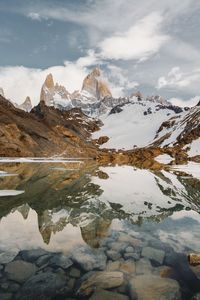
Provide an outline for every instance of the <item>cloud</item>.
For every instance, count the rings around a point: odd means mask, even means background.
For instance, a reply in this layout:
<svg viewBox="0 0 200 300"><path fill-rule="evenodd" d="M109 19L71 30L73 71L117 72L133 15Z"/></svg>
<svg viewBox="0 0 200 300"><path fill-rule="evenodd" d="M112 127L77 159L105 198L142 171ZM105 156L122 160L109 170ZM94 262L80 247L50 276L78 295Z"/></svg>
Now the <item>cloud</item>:
<svg viewBox="0 0 200 300"><path fill-rule="evenodd" d="M135 81L129 80L128 77L129 77L127 71L117 66L110 64L108 64L107 67L108 71L107 76L108 80L111 84L111 88L113 93L116 97L125 96L127 96L127 93L131 92L132 93L139 85L139 83Z"/></svg>
<svg viewBox="0 0 200 300"><path fill-rule="evenodd" d="M99 44L101 50L100 54L102 58L120 60L118 59L129 60L136 60L140 59L144 60L160 50L160 48L169 40L169 36L166 35L161 32L161 25L163 21L162 16L158 13L153 13L140 20L137 24L133 26L127 31L123 33L117 34L106 39Z"/></svg>
<svg viewBox="0 0 200 300"><path fill-rule="evenodd" d="M96 54L94 50L89 50L87 53L87 55L83 57L80 57L77 61L77 65L80 67L84 67L93 66L98 64L102 64L103 63L102 60L99 59Z"/></svg>
<svg viewBox="0 0 200 300"><path fill-rule="evenodd" d="M192 71L188 72L183 72L180 67L173 67L167 75L168 76L163 76L158 79L158 81L157 88L160 89L168 87L169 88L180 88L178 89L185 88L192 88L192 84L197 83L200 81L200 69L196 69Z"/></svg>
<svg viewBox="0 0 200 300"><path fill-rule="evenodd" d="M41 21L43 18L39 13L35 12L32 12L28 13L27 17L35 21Z"/></svg>
<svg viewBox="0 0 200 300"><path fill-rule="evenodd" d="M184 100L180 98L172 98L168 100L174 105L182 107L192 107L197 105L197 104L200 100L200 96L196 96L192 98L187 100Z"/></svg>
<svg viewBox="0 0 200 300"><path fill-rule="evenodd" d="M74 92L72 91L81 89L83 80L97 63L102 65L100 66L108 70L102 75L108 82L114 97L122 96L124 92L124 88L128 87L133 86L133 82L129 82L129 80L125 78L122 69L120 77L116 75L114 71L106 67L106 65L101 64L101 61L96 57L93 51L89 51L87 55L73 62L67 61L64 62L64 65L60 66L54 66L43 70L34 68L27 68L23 66L16 66L0 67L0 87L2 87L4 91L5 97L19 104L23 102L27 96L31 96L30 97L34 105L35 105L39 102L41 87L48 73L52 73L54 78L55 83L57 82L62 85L66 87L69 92ZM116 80L111 81L114 76ZM120 72L120 69L117 70Z"/></svg>
<svg viewBox="0 0 200 300"><path fill-rule="evenodd" d="M40 69L28 68L22 66L10 67L0 67L0 87L2 87L4 91L6 98L10 99L15 102L19 104L25 100L26 96L30 96L33 103L37 104L39 101L41 87L48 73L52 73L54 77L55 82L65 86L71 92L81 88L83 79L87 74L87 69L79 66L76 62L72 62L66 61L63 66L56 66L48 68L44 70Z"/></svg>

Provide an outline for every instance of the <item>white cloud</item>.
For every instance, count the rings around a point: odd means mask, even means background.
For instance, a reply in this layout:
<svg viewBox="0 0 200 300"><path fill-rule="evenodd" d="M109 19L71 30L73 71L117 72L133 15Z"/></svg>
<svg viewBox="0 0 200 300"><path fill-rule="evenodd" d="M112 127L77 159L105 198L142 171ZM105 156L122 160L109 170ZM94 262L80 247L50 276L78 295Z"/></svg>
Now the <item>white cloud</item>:
<svg viewBox="0 0 200 300"><path fill-rule="evenodd" d="M28 13L27 17L30 18L35 21L41 21L43 18L39 13L35 12L31 12L29 13Z"/></svg>
<svg viewBox="0 0 200 300"><path fill-rule="evenodd" d="M65 61L63 66L55 66L48 68L44 70L40 69L28 68L22 66L8 67L0 67L0 87L2 87L4 91L5 97L19 104L23 102L27 96L31 96L30 97L34 105L35 105L39 102L41 87L48 73L52 73L55 83L57 82L62 85L66 87L69 92L73 92L75 90L80 90L82 86L83 79L87 76L93 66L96 66L97 63L101 63L95 55L93 51L89 51L87 56L79 58L78 60L73 62ZM123 96L124 88L131 85L131 82L128 81L123 74L123 70L121 73L121 79L114 80L111 84L110 80L114 75L113 71L109 71L109 72L103 75L103 76L108 83L112 92L114 97Z"/></svg>
<svg viewBox="0 0 200 300"><path fill-rule="evenodd" d="M200 69L196 69L192 71L188 72L185 72L181 71L180 67L173 67L167 75L168 76L163 76L158 79L157 87L158 89L167 88L180 88L178 89L186 88L193 89L193 85L192 84L198 83L200 80Z"/></svg>
<svg viewBox="0 0 200 300"><path fill-rule="evenodd" d="M134 81L130 81L128 78L128 75L125 70L117 66L110 64L107 65L108 72L108 76L107 74L108 80L111 84L112 91L114 96L117 97L123 96L127 96L127 91L131 91L131 92L136 89L135 88L139 86L138 82Z"/></svg>
<svg viewBox="0 0 200 300"><path fill-rule="evenodd" d="M0 67L0 87L2 87L4 91L6 98L10 99L15 102L20 104L25 100L26 96L30 96L34 104L38 104L39 100L41 87L48 73L52 73L55 81L64 86L71 92L81 88L83 79L87 74L87 69L80 66L75 62L70 62L66 61L63 66L56 66L43 70L39 69L27 68L22 66L10 67Z"/></svg>
<svg viewBox="0 0 200 300"><path fill-rule="evenodd" d="M168 100L174 105L182 107L192 107L196 105L197 105L197 104L200 100L200 96L196 96L192 98L187 100L184 100L180 98L172 98Z"/></svg>
<svg viewBox="0 0 200 300"><path fill-rule="evenodd" d="M169 40L169 36L166 35L161 32L161 26L163 19L160 14L155 12L156 13L152 13L141 20L138 23L131 27L128 31L116 34L106 39L99 44L101 50L101 54L102 58L119 60L120 59L126 60L137 59L135 60L142 59L142 60L146 59L153 54L159 51L160 48Z"/></svg>
<svg viewBox="0 0 200 300"><path fill-rule="evenodd" d="M77 65L80 67L84 67L93 66L98 64L102 64L102 62L97 56L94 51L95 50L89 50L86 56L82 57L80 57L77 61Z"/></svg>

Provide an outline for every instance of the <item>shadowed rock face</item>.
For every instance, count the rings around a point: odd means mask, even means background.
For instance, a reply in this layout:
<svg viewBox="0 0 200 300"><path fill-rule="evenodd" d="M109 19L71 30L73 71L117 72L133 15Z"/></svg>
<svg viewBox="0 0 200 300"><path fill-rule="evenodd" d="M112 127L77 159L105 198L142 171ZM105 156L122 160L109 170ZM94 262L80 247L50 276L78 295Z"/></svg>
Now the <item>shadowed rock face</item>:
<svg viewBox="0 0 200 300"><path fill-rule="evenodd" d="M65 156L95 157L97 150L93 144L86 141L94 130L98 130L98 123L92 119L86 116L78 109L62 112L52 107L48 107L42 102L29 113L16 108L7 100L0 95L0 157L9 157L46 156L59 154Z"/></svg>
<svg viewBox="0 0 200 300"><path fill-rule="evenodd" d="M95 68L84 80L83 82L82 91L85 91L89 93L97 99L102 99L105 97L112 97L112 95L106 82L102 80L101 76L101 72L99 68Z"/></svg>

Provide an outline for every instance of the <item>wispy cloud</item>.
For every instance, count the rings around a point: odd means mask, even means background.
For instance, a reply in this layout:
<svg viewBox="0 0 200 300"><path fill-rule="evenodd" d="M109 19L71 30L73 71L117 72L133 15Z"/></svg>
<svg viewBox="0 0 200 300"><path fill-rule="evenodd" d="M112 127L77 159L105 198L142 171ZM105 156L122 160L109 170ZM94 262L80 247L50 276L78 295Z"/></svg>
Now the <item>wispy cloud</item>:
<svg viewBox="0 0 200 300"><path fill-rule="evenodd" d="M192 85L191 84L196 82L200 82L200 69L196 69L192 71L188 72L183 72L180 67L173 67L167 75L168 76L163 76L158 79L158 83L157 88L160 89L168 87L173 88L187 88Z"/></svg>
<svg viewBox="0 0 200 300"><path fill-rule="evenodd" d="M31 12L27 14L27 17L35 21L40 21L44 18L37 12Z"/></svg>
<svg viewBox="0 0 200 300"><path fill-rule="evenodd" d="M152 13L141 20L135 25L130 28L127 32L123 32L119 34L116 34L106 39L99 44L101 51L101 55L103 58L119 60L120 59L127 60L142 59L143 61L155 53L169 40L169 36L161 32L161 25L163 21L162 16L158 13Z"/></svg>
<svg viewBox="0 0 200 300"><path fill-rule="evenodd" d="M168 100L174 105L176 105L182 107L187 107L185 106L191 107L196 106L200 100L200 96L196 96L189 99L185 100L184 100L180 98L172 98Z"/></svg>

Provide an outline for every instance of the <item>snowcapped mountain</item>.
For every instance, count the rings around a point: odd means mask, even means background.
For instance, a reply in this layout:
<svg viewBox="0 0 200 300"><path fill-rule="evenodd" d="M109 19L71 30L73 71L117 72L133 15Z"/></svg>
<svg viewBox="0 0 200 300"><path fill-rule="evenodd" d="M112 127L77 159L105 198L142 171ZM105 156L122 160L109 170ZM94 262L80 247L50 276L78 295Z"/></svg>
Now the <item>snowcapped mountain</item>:
<svg viewBox="0 0 200 300"><path fill-rule="evenodd" d="M83 82L81 91L75 91L71 93L63 86L55 83L52 74L48 74L41 89L39 106L32 109L31 99L28 96L23 104L15 106L28 112L37 113L40 118L41 112L38 112L38 107L43 109L47 115L46 119L47 123L49 118L53 119L52 113L56 111L56 118L59 120L58 114L62 119L62 113L77 109L81 110L85 116L92 117L91 122L95 124L95 120L100 119L99 125L100 129L96 131L92 129L91 133L93 132L91 141L95 148L111 149L118 150L135 150L136 148L153 147L165 149L172 147L178 147L185 153L188 151L187 157L194 157L199 156L200 120L199 105L193 108L183 108L175 106L159 95L152 95L145 98L139 91L127 97L114 98L107 84L103 78L100 68L94 68L86 77ZM71 116L69 120L77 122ZM79 130L82 124L78 124ZM84 120L82 115L81 120Z"/></svg>
<svg viewBox="0 0 200 300"><path fill-rule="evenodd" d="M64 86L62 86L57 83L55 84L52 74L49 74L46 78L41 90L40 101L44 101L47 106L53 106L61 110L68 110L72 108L79 108L86 114L90 116L102 118L102 115L109 114L112 109L116 110L115 109L116 106L120 106L137 100L142 103L157 104L165 106L170 106L171 104L162 97L157 95L148 96L145 100L145 98L140 92L134 93L131 96L127 97L114 98L112 95L107 83L103 78L101 70L98 68L94 68L86 77L83 81L82 87L81 91L74 91L73 93L69 93ZM116 109L118 110L121 108L117 107Z"/></svg>

